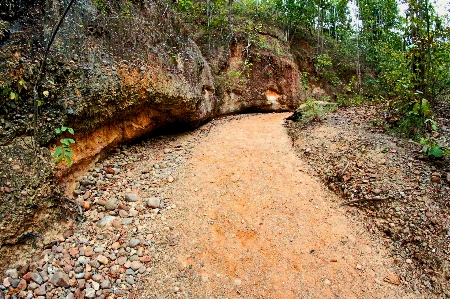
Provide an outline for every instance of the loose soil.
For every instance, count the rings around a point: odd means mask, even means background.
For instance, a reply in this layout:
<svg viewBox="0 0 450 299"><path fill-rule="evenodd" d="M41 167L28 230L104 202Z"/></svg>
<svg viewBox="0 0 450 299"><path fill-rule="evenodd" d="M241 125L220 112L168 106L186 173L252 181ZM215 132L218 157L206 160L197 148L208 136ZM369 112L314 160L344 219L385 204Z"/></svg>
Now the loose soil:
<svg viewBox="0 0 450 299"><path fill-rule="evenodd" d="M135 298L417 298L402 287L396 273L394 262L388 255L376 236L371 235L357 222L345 216L345 209L338 206L336 196L325 190L320 182L307 173L308 166L297 157L283 126L284 120L289 114L264 114L244 117L218 125L194 148L184 173L172 188L171 202L178 206L176 216L166 219L175 243L166 250L167 261L155 266L153 272L135 293Z"/></svg>

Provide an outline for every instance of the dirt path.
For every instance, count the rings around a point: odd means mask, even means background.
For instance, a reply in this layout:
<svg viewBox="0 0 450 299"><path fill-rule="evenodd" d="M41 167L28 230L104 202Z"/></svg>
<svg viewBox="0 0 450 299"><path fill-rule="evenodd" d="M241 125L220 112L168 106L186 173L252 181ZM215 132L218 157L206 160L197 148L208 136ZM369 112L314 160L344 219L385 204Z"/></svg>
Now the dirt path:
<svg viewBox="0 0 450 299"><path fill-rule="evenodd" d="M347 218L332 194L324 190L320 183L305 173L307 167L296 155L283 125L286 114L267 114L245 117L219 125L193 149L184 174L172 185L171 204L177 207L176 217L168 217L166 225L170 228L173 244L165 249L166 263L154 264L153 273L134 295L140 298L364 298L416 298L405 293L398 283L395 273L391 268L392 261L381 247L364 230Z"/></svg>
<svg viewBox="0 0 450 299"><path fill-rule="evenodd" d="M421 298L406 292L404 286L415 282L402 279L401 283L389 257L377 234L369 234L362 224L345 214L349 209L339 207L340 200L324 189L323 185L308 173L310 166L296 156L283 123L287 114L238 115L213 121L197 130L173 136L160 136L129 146L123 146L79 178L74 196L83 212L78 216L79 222L61 221L60 228L66 228L62 235L49 235L24 244L24 248L45 248L29 262L26 258L11 267L0 280L0 299L25 298L106 298L110 299L227 298L346 298Z"/></svg>

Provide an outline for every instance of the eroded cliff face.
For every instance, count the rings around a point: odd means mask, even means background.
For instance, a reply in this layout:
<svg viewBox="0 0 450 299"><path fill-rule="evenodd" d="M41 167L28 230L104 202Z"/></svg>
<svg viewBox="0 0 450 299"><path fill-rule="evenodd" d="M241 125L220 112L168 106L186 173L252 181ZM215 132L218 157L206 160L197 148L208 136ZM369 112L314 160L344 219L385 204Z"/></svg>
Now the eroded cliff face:
<svg viewBox="0 0 450 299"><path fill-rule="evenodd" d="M36 142L52 151L59 142L54 129L64 125L74 129L73 167L61 163L55 172L61 183L66 183L101 157L105 152L121 143L129 142L167 125L174 124L182 128L195 127L219 115L252 111L283 111L295 108L306 96L299 69L287 46L275 37L258 33L266 43L264 47L250 41L247 34L238 34L223 46L206 55L201 50L199 43L164 1L116 1L106 6L101 5L102 1L77 1L69 13L56 37L48 58L46 70L38 87L39 102L37 122L34 122L35 106L33 99L33 86L45 48L54 27L68 2L60 0L24 1L6 0L0 15L0 85L4 92L0 100L0 149L4 154L13 144L20 144L25 149L33 147L31 143L18 142L25 136L33 135L37 124ZM31 229L36 232L45 230L46 222L24 221L46 206L43 201L34 198L54 198L62 195L50 187L39 193L35 187L23 192L24 186L9 171L18 158L9 160L5 154L0 175L0 226L14 228L0 235L0 245L16 243L17 237ZM25 212L20 206L29 200L31 208ZM48 168L41 179L50 182ZM53 163L49 155L44 155L49 163ZM40 169L34 171L38 177Z"/></svg>

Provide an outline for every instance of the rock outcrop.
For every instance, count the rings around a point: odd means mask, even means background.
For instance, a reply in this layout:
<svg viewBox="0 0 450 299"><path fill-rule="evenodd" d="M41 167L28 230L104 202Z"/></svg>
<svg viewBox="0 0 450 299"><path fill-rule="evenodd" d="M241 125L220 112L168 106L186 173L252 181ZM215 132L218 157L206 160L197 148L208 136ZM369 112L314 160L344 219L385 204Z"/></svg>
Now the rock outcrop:
<svg viewBox="0 0 450 299"><path fill-rule="evenodd" d="M275 37L257 33L269 46L265 47L249 41L248 34L238 34L218 51L203 55L201 46L189 29L164 1L77 1L65 19L50 50L44 74L37 87L38 101L34 100L33 88L45 48L55 24L62 15L68 2L59 0L19 1L8 0L0 6L0 86L4 92L0 99L0 151L4 152L24 136L35 136L35 143L53 150L59 143L55 130L63 125L74 129L73 167L59 165L58 175L61 183L82 171L111 148L145 135L159 128L173 124L186 129L197 126L218 115L252 111L282 111L294 109L305 96L298 67L287 46ZM2 215L32 215L4 203L20 197L25 202L38 195L36 188L21 194L24 184L14 179L8 167L4 167L0 179L0 225L6 227L13 222L14 230L0 235L0 245L16 242L15 237L28 231L32 224L38 232L46 222L39 224L35 221L22 226L23 217L2 217ZM39 198L54 197L55 191L49 187L46 194L39 194ZM218 67L212 58L221 56L222 64ZM49 181L47 169L41 179ZM8 161L7 154L3 160L12 165L15 160ZM270 46L275 44L279 52L272 51ZM2 206L17 210L7 212ZM33 146L31 141L24 148Z"/></svg>

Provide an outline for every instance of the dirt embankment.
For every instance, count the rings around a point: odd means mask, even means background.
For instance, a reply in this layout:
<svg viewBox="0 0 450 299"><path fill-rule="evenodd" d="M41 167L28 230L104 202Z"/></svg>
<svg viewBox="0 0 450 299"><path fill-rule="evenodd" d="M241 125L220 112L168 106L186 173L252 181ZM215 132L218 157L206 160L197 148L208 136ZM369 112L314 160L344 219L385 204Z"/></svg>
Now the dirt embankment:
<svg viewBox="0 0 450 299"><path fill-rule="evenodd" d="M386 133L382 126L386 121L381 111L374 105L354 108L340 109L321 122L308 125L289 123L288 128L300 157L308 164L308 172L319 178L334 192L339 195L339 202L348 205L346 209L348 214L360 219L368 231L375 236L379 236L393 257L398 269L402 283L419 293L428 294L426 298L449 298L449 257L450 251L449 233L450 225L450 162L448 157L435 160L427 158L421 150L421 146L413 142L396 138ZM440 132L449 141L448 114L439 114L435 115L441 125Z"/></svg>

